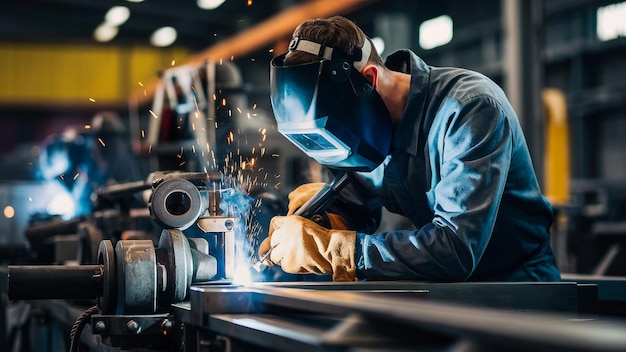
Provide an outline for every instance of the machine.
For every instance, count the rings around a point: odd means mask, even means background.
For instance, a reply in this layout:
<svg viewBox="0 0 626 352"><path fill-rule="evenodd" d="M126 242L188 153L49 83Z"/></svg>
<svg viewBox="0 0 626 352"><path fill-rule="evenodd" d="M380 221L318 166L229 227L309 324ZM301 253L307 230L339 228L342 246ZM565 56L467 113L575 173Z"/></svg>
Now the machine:
<svg viewBox="0 0 626 352"><path fill-rule="evenodd" d="M151 239L120 239L114 242L109 238L99 242L96 265L42 265L8 266L8 299L28 300L39 299L96 299L97 311L102 314L100 319L106 319L107 324L98 324L100 334L114 334L121 315L125 327L132 319L137 325L136 332L148 330L155 322L169 329L171 324L164 324L170 304L186 300L191 284L200 282L231 283L235 268L235 229L240 218L226 213L229 209L221 203L222 194L234 191L224 187L224 177L216 173L165 173L155 177L151 184L137 183L115 188L104 193L108 199L113 199L151 188L148 209L153 220L163 228L156 246ZM40 226L30 232L32 238L43 238L43 232ZM119 344L123 346L134 345L126 341ZM111 345L117 344L113 337ZM182 233L186 230L190 231L188 235Z"/></svg>
<svg viewBox="0 0 626 352"><path fill-rule="evenodd" d="M193 351L314 351L405 350L452 351L550 350L575 351L621 351L626 349L625 322L597 316L597 286L571 282L549 283L430 283L408 282L248 282L235 279L238 264L245 263L245 270L254 270L254 261L237 237L241 214L232 214L224 200L232 190L221 175L208 173L164 173L156 176L152 182L122 185L106 192L108 201L126 199L130 194L149 191L148 215L162 229L158 241L122 237L115 242L107 238L99 242L95 264L67 265L25 265L8 267L7 286L8 299L16 301L27 300L58 314L61 305L83 307L68 333L70 350ZM341 174L306 206L302 213L314 219L348 180Z"/></svg>

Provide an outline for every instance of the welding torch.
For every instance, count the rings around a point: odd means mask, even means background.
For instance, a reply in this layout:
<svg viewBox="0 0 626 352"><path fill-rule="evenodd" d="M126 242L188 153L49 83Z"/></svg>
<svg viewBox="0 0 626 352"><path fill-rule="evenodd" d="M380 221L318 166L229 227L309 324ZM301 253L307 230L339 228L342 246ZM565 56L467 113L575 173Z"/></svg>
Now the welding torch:
<svg viewBox="0 0 626 352"><path fill-rule="evenodd" d="M329 227L329 222L328 217L323 215L324 211L333 203L340 194L340 191L350 182L350 175L346 172L339 172L329 184L325 184L319 191L299 208L295 211L293 215L298 215L309 219L325 227ZM272 247L259 258L259 263L263 263L268 258L272 251L273 247Z"/></svg>

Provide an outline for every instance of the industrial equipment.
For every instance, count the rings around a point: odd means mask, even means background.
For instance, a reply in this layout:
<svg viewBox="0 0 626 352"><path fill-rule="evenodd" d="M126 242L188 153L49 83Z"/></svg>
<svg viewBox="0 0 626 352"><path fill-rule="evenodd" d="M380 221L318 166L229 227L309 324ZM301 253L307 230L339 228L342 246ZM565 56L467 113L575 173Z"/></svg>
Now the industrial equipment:
<svg viewBox="0 0 626 352"><path fill-rule="evenodd" d="M97 264L73 266L67 265L44 265L10 266L8 272L8 295L10 299L28 300L35 299L82 299L97 298L98 311L108 317L111 322L117 321L116 316L124 315L125 325L130 315L137 314L141 316L133 321L143 322L136 329L145 330L144 324L162 321L172 303L184 301L192 283L211 281L228 283L232 281L235 265L235 229L238 219L225 213L221 200L221 193L231 191L223 186L225 177L216 173L165 173L155 178L151 185L152 190L148 206L151 216L163 229L156 247L150 239L119 239L115 244L109 238L100 242L97 255ZM146 185L136 184L122 190L118 189L108 194L109 198L145 189ZM193 237L188 237L182 233L194 225ZM102 328L99 333L110 333L115 331Z"/></svg>
<svg viewBox="0 0 626 352"><path fill-rule="evenodd" d="M154 176L152 181L117 186L100 195L110 203L141 191L150 191L148 208L150 216L162 229L158 241L139 239L101 240L94 264L8 266L7 293L10 300L29 300L53 314L63 315L70 308L83 307L69 333L71 351L119 349L141 351L301 351L416 350L443 351L559 350L566 351L620 351L626 348L625 323L596 316L597 286L570 282L548 283L430 283L408 282L241 282L234 279L240 246L236 237L242 214L233 214L223 200L232 189L222 175L209 173L162 173ZM341 174L299 212L314 218L349 180ZM246 252L244 263L252 267ZM94 306L83 308L86 301Z"/></svg>

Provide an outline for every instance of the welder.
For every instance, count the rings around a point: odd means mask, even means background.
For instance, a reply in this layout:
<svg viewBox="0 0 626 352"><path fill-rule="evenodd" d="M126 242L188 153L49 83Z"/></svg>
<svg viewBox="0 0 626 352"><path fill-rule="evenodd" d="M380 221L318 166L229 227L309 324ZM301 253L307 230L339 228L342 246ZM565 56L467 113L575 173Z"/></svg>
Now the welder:
<svg viewBox="0 0 626 352"><path fill-rule="evenodd" d="M85 215L92 212L93 202L93 193L111 184L135 181L140 179L138 167L130 151L130 146L127 141L126 128L117 113L110 111L99 111L94 115L88 128L83 126L68 126L62 134L48 136L42 143L40 155L35 168L35 178L45 180L55 180L61 183L71 196L73 211L65 215L69 217Z"/></svg>
<svg viewBox="0 0 626 352"><path fill-rule="evenodd" d="M313 159L334 171L348 171L353 179L327 211L331 225L324 227L309 219L294 214L323 184L303 184L291 192L288 215L273 217L269 234L259 247L259 254L289 273L332 274L334 281L375 280L411 280L449 282L472 281L560 281L560 276L550 244L549 230L553 220L552 208L541 192L518 118L501 88L484 75L466 69L429 66L411 50L396 51L383 60L362 30L347 18L337 16L304 21L294 31L288 52L273 59L270 66L271 101L279 132ZM377 233L382 206L409 219L414 227Z"/></svg>

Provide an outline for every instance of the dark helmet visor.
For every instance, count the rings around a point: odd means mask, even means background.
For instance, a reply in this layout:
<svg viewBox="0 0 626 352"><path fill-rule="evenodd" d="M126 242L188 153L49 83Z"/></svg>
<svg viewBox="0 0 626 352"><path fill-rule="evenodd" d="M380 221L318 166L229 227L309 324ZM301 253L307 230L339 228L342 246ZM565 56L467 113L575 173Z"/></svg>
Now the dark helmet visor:
<svg viewBox="0 0 626 352"><path fill-rule="evenodd" d="M324 60L298 65L284 66L284 54L272 60L270 75L270 96L279 132L285 136L308 155L324 165L337 168L359 171L370 171L383 161L389 151L391 132L391 125L388 112L382 100L361 74L345 61L339 60Z"/></svg>

